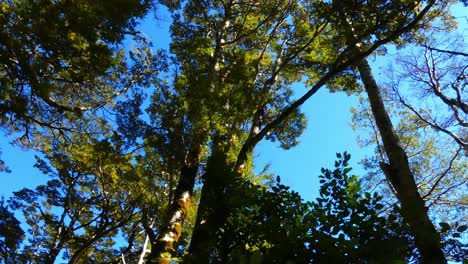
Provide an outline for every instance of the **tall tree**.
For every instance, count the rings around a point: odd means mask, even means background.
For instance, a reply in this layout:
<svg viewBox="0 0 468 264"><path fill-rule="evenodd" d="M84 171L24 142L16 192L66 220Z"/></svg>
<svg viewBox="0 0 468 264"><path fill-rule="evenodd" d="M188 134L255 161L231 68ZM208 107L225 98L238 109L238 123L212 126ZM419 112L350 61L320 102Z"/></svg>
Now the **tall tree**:
<svg viewBox="0 0 468 264"><path fill-rule="evenodd" d="M442 247L440 241L440 235L437 231L429 218L424 202L418 191L414 176L410 168L408 158L393 127L392 123L388 115L376 82L372 74L371 69L366 60L362 60L358 66L368 95L374 117L381 136L389 163L382 163L382 169L390 181L402 206L402 214L413 229L415 236L417 246L420 251L425 263L446 263L445 257L442 251Z"/></svg>
<svg viewBox="0 0 468 264"><path fill-rule="evenodd" d="M140 254L132 249L141 243L141 236L136 235L142 230L134 227L143 221L140 206L158 192L157 188L152 189L147 184L144 192L141 188L145 181L140 169L135 168L130 161L130 156L120 153L118 147L107 141L95 141L85 138L77 139L75 143L80 143L80 147L55 150L47 155L46 160L39 159L35 166L43 173L49 175L52 179L45 184L38 186L35 190L25 189L16 192L9 202L12 208L21 211L29 227L26 236L28 240L23 243L23 247L16 254L16 263L27 263L31 261L45 263L54 263L61 257L72 263L90 262L109 263L118 263L123 256L128 260L135 259ZM117 239L128 242L126 248L124 243L116 244Z"/></svg>
<svg viewBox="0 0 468 264"><path fill-rule="evenodd" d="M456 56L463 56L462 52L457 55L457 48L464 44L446 32L443 36L444 41L451 39L451 47L456 50L451 54L433 54L426 41L433 43L438 43L438 36L427 30L425 35L419 34L420 42L398 51L397 63L398 67L387 70L380 90L402 146L408 157L408 162L419 191L429 210L428 214L434 223L439 223L443 233L449 222L456 230L460 224L466 222L466 176L466 157L463 150L465 146L463 140L463 120L460 115L463 111L463 79L458 76L463 75L465 64L458 60ZM373 173L364 179L368 185L382 189L377 183L386 177L380 177L379 163L384 164L390 162L380 138L380 132L370 112L360 108L361 113L354 112L355 119L360 127L365 126L372 130L372 139L365 143L377 143L377 157L365 160L365 166L375 169ZM385 188L398 193L388 177L389 187ZM435 31L440 31L440 27L436 27ZM442 48L438 52L445 53ZM447 240L447 233L443 239ZM450 55L449 59L444 55Z"/></svg>
<svg viewBox="0 0 468 264"><path fill-rule="evenodd" d="M296 113L298 107L326 83L332 88L355 83L350 72L344 72L353 62L371 53L378 47L412 28L430 8L430 3L418 16L411 12L405 12L407 16L395 25L388 26L395 22L389 18L401 13L402 9L396 8L389 13L376 15L378 21L374 28L369 27L356 43L366 41L370 44L364 52L356 52L354 45L344 49L346 42L342 35L335 35L333 27L329 27L330 15L334 13L327 4L317 3L303 6L299 3L289 2L279 16L281 23L276 22L271 25L258 18L253 21L253 28L261 32L263 28L273 28L266 31L270 37L263 38L255 34L237 34L234 30L252 25L249 14L261 11L266 14L277 14L281 3L252 3L222 2L206 3L187 3L183 12L175 10L175 19L181 22L174 24L175 35L183 34L201 42L201 46L185 46L178 57L182 63L181 75L189 88L196 88L197 93L191 98L204 97L196 101L198 113L204 113L203 109L209 109L210 118L206 118L208 124L217 124L212 120L220 120L220 124L226 124L213 130L211 148L212 155L221 155L221 161L212 163L218 166L214 177L207 173L204 182L204 189L215 186L221 190L216 197L204 199L202 196L217 192L203 190L198 215L190 252L194 257L195 261L204 262L209 254L210 246L200 245L212 240L225 214L222 209L230 206L218 206L218 210L206 206L207 202L216 200L232 188L221 186L233 180L215 180L227 175L237 175L246 167L249 156L256 144L268 134L281 127L291 114ZM232 106L232 102L243 102L243 100L231 100L226 94L218 107L213 92L222 91L225 83L229 83L230 69L240 65L228 56L231 47L235 44L242 49L244 41L251 41L250 35L258 39L267 39L267 44L273 41L280 44L272 45L259 45L262 59L271 58L272 63L267 63L267 70L244 76L262 77L264 81L259 83L256 78L246 80L267 89L283 82L287 83L301 78L284 78L289 72L302 73L310 77L311 90L298 100L279 106L270 120L262 121L257 129L255 115L242 121L238 124L225 122L232 120L232 113L238 113L232 110L227 117L223 115L223 107ZM221 145L217 147L216 142L226 142L232 135L222 133L225 126L231 129L242 126L249 119L244 143L241 137L240 151L232 166L227 158L232 154ZM322 56L323 60L316 60L317 46L328 56ZM367 12L378 12L391 6L385 8L361 9ZM266 109L256 108L257 118ZM414 6L405 5L403 10L409 9L413 12ZM184 44L185 37L178 41L175 45ZM207 97L212 105L203 106ZM261 97L258 103L250 104L263 106ZM328 50L323 43L332 43ZM219 184L209 184L210 179ZM222 163L229 167L223 170ZM271 15L266 15L267 18L275 18ZM199 260L195 255L202 256ZM334 53L337 49L342 52Z"/></svg>
<svg viewBox="0 0 468 264"><path fill-rule="evenodd" d="M433 3L430 3L422 9L422 12L415 14L413 4L408 5L404 5L393 10L396 13L373 15L367 14L374 20L372 24L366 24L361 32L364 32L359 36L359 40L354 39L352 45L346 42L346 36L349 32L347 31L340 35L334 44L341 44L345 47L344 52L337 55L337 60L331 62L330 70L313 85L311 90L302 97L283 110L282 113L265 126L258 134L253 137L249 137L243 145L237 161L235 168L242 165L247 153L250 153L254 146L268 133L270 129L275 128L288 116L309 97L315 93L327 81L330 87L337 87L332 84L343 84L343 81L348 84L352 84L352 78L343 78L339 79L341 82L330 82L338 73L347 68L348 64L366 56L381 44L396 38L401 34L415 26L424 16L430 9ZM350 8L359 13L358 17L367 12L378 12L385 9L383 6L387 5L387 2L381 2L382 6L362 5L355 3L350 3ZM322 11L323 19L328 22L332 18L328 15L343 9L335 3L325 4L319 3L314 10ZM399 21L396 25L391 26L385 23L395 23L392 19L396 15L408 16ZM194 252L199 255L208 247L198 247ZM195 258L196 261L205 261L208 255L205 250L205 256L200 259ZM366 45L367 49L359 51L356 46ZM207 239L207 230L203 230L202 234ZM313 48L314 46L308 43L304 50L309 47ZM346 55L349 60L339 61ZM338 16L333 22L339 21L342 17ZM302 55L300 51L296 56ZM227 205L222 208L229 208ZM376 38L378 40L373 42Z"/></svg>
<svg viewBox="0 0 468 264"><path fill-rule="evenodd" d="M410 168L407 155L402 147L388 114L377 84L374 78L370 67L366 59L360 59L357 63L357 67L369 99L371 109L383 142L384 147L389 163L382 163L382 168L392 184L396 192L397 197L402 206L402 215L411 227L415 236L415 242L425 263L445 263L446 259L443 253L439 234L432 223L429 217L423 200L418 191L413 173ZM374 23L375 18L371 17L362 17L362 13L358 13L353 10L347 10L341 9L339 20L335 23L339 24L341 29L348 33L346 37L349 40L355 40L360 33L363 26L366 27L370 23ZM411 8L402 11L401 15L410 15L419 16L419 3L411 2L403 3L406 8ZM425 20L419 21L413 26L424 25L424 22L434 16L440 14L440 10L443 10L444 3L440 3L442 9L435 9ZM359 50L365 47L365 44L354 47ZM398 20L398 15L392 18ZM429 4L434 3L430 1Z"/></svg>
<svg viewBox="0 0 468 264"><path fill-rule="evenodd" d="M184 120L192 132L183 138L187 145L193 145L199 148L207 148L212 160L221 157L220 164L234 163L239 145L250 133L254 135L265 122L274 117L283 104L287 103L291 94L290 88L275 83L280 68L285 68L280 59L271 58L271 53L285 52L285 48L280 46L273 37L284 28L279 27L285 18L278 7L282 3L270 3L261 7L247 3L227 3L224 8L221 3L189 3L182 15L175 14L173 32L175 40L172 48L180 64L180 71L175 78L176 96L186 103L179 111L184 115L180 120ZM297 115L291 123L292 130L287 126L282 130L274 131L271 136L280 140L287 146L296 143L288 134L295 133L293 129L301 130L303 126L302 115ZM184 194L186 197L173 197L174 201L186 201L192 189L198 166L198 161L193 174L181 176L175 193ZM228 179L225 175L213 175L205 173L205 181L218 181L216 177ZM163 238L178 237L175 229L171 229L172 235L167 232L159 235ZM281 82L290 82L296 78L292 70ZM182 217L169 217L182 222L184 214L180 214L178 210L173 210L172 216L182 215ZM207 20L207 8L211 8L217 12ZM172 239L158 239L167 248ZM199 209L200 223L204 217L203 209ZM264 33L273 28L274 32L270 37ZM171 255L159 252L153 255ZM218 167L217 162L207 162ZM192 241L199 239L197 233ZM203 169L207 172L212 170L208 168ZM286 3L285 8L292 8ZM251 124L253 118L256 125ZM220 169L227 171L228 167ZM224 16L225 8L228 13ZM199 138L199 134L206 135ZM258 21L259 14L262 20Z"/></svg>

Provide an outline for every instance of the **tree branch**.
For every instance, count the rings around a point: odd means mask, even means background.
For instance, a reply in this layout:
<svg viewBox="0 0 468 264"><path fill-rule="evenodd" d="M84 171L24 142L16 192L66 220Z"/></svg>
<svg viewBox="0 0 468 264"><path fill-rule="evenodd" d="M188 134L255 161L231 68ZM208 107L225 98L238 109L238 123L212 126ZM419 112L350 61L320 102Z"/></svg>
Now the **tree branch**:
<svg viewBox="0 0 468 264"><path fill-rule="evenodd" d="M438 131L440 131L450 136L451 137L461 146L467 151L468 151L468 145L464 140L460 138L452 132L447 129L442 127L436 123L428 120L422 116L419 112L415 110L413 106L412 106L403 99L400 93L396 89L396 93L399 99L400 103L401 103L406 107L412 111L419 119L434 129Z"/></svg>
<svg viewBox="0 0 468 264"><path fill-rule="evenodd" d="M418 14L412 21L391 33L385 38L375 41L366 51L358 52L343 63L336 62L322 78L313 85L310 90L283 110L277 118L268 124L254 137L247 140L242 147L237 159L235 166L235 171L237 171L242 164L246 161L248 154L252 152L253 148L273 129L279 125L291 114L313 95L324 85L335 76L347 68L357 63L362 59L373 53L376 49L385 44L392 41L403 33L413 29L424 17L429 11L435 3L435 0L429 0L425 8L421 10ZM305 46L299 51L301 52L307 47Z"/></svg>
<svg viewBox="0 0 468 264"><path fill-rule="evenodd" d="M421 44L421 46L432 51L434 51L444 53L455 55L465 56L468 57L468 53L461 52L449 50L440 49L429 46L425 44Z"/></svg>
<svg viewBox="0 0 468 264"><path fill-rule="evenodd" d="M455 154L451 159L447 168L443 171L434 184L427 194L426 194L421 198L425 200L426 198L430 196L440 182L447 174L451 169L454 161L458 156L462 148L460 147L459 147L456 152Z"/></svg>

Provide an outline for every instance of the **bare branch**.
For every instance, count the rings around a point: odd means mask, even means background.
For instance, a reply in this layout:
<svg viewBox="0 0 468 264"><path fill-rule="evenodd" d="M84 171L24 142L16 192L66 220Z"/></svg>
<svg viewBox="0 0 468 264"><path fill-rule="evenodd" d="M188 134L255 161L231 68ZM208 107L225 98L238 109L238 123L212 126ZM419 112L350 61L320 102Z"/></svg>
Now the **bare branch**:
<svg viewBox="0 0 468 264"><path fill-rule="evenodd" d="M453 55L457 55L464 56L468 57L468 53L461 52L457 51L448 50L440 49L429 46L425 44L422 44L423 47L432 51L441 52L441 53L445 53Z"/></svg>
<svg viewBox="0 0 468 264"><path fill-rule="evenodd" d="M406 102L396 88L396 93L399 99L399 102L409 109L412 112L422 121L434 129L442 132L453 138L459 145L465 149L465 151L468 151L468 143L456 135L451 131L441 126L434 121L432 122L426 118L421 115L413 106Z"/></svg>
<svg viewBox="0 0 468 264"><path fill-rule="evenodd" d="M448 173L452 168L453 163L454 161L458 156L462 148L460 147L459 147L456 152L454 156L451 159L448 166L440 175L432 187L427 194L426 194L421 198L425 200L426 198L430 196L440 182Z"/></svg>

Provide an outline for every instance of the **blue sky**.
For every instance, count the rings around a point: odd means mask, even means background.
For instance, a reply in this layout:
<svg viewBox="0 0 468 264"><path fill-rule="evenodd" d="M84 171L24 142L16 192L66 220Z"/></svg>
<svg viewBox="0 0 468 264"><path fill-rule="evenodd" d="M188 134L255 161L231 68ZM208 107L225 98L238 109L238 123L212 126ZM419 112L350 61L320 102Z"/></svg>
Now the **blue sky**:
<svg viewBox="0 0 468 264"><path fill-rule="evenodd" d="M306 114L308 121L308 125L305 131L301 136L299 145L287 151L282 149L276 144L264 141L260 144L255 153L258 168L263 168L264 164L270 163L270 171L281 176L282 182L301 194L304 199L310 200L317 196L319 188L318 176L322 167L328 168L332 168L336 157L336 153L346 151L352 155L351 163L353 166L355 175L359 172L357 163L367 152L358 146L355 139L356 133L352 130L350 125L351 119L351 114L349 110L352 106L357 104L358 100L357 96L348 96L343 93L330 93L324 86L319 92L312 97L302 106L301 110Z"/></svg>

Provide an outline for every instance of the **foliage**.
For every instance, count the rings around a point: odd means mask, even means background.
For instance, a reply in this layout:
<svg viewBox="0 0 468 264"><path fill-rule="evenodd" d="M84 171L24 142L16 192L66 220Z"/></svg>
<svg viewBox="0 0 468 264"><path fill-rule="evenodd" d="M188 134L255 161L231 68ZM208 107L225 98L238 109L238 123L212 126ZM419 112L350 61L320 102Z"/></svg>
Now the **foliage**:
<svg viewBox="0 0 468 264"><path fill-rule="evenodd" d="M24 237L24 232L20 226L20 222L15 216L13 212L11 212L2 197L0 201L0 262L7 263L15 261L17 257L16 252L20 245L21 241Z"/></svg>
<svg viewBox="0 0 468 264"><path fill-rule="evenodd" d="M0 172L11 172L9 168L1 158L2 153L0 149Z"/></svg>
<svg viewBox="0 0 468 264"><path fill-rule="evenodd" d="M445 222L440 222L439 225L441 229L441 234L443 235L444 247L444 252L450 257L451 261L458 261L456 262L466 261L466 257L468 254L468 246L466 242L465 243L465 239L467 232L467 227L466 223L462 223L456 222L451 225Z"/></svg>
<svg viewBox="0 0 468 264"><path fill-rule="evenodd" d="M335 170L322 170L320 193L320 197L313 206L312 218L317 228L317 235L312 231L313 240L312 247L317 246L317 256L315 259L320 263L324 261L338 262L354 262L358 263L369 262L377 262L384 259L390 263L404 260L406 256L411 254L409 230L403 222L398 213L398 209L395 204L393 210L389 215L382 215L383 204L381 196L376 193L362 192L357 176L347 176L351 169L348 164L350 156L346 151L343 155L337 154L339 160L335 162ZM318 253L335 245L339 252L326 254Z"/></svg>
<svg viewBox="0 0 468 264"><path fill-rule="evenodd" d="M78 149L66 149L64 154L57 151L46 156L47 160L38 159L36 166L42 173L49 175L52 179L34 189L24 189L14 193L14 195L8 202L12 209L21 211L28 227L26 234L26 239L17 253L17 263L42 262L52 263L61 257L71 263L86 262L96 262L103 263L117 259L123 254L130 260L139 254L132 249L141 243L141 238L137 235L140 229L136 228L141 219L140 203L145 200L145 192L136 191L139 185L143 183L138 177L137 171L127 158L108 142L87 142L83 141ZM117 239L123 243L116 243Z"/></svg>
<svg viewBox="0 0 468 264"><path fill-rule="evenodd" d="M406 1L159 1L170 8L172 21L170 56L151 51L151 43L135 31L137 21L148 12L150 1L122 0L111 4L107 1L23 1L6 1L0 4L0 52L0 101L1 125L9 132L20 132L46 155L35 166L53 179L33 190L20 190L9 202L10 207L23 213L29 228L21 248L17 249L18 261L52 262L61 257L73 263L80 262L116 263L122 259L135 263L140 256L150 263L176 261L186 253L193 254L203 251L215 261L237 262L250 259L270 263L292 260L302 262L373 262L382 258L400 261L413 254L411 237L395 211L384 216L382 198L376 194L362 193L355 176L348 176L348 154L339 155L333 171L322 170L320 197L313 203L303 202L299 195L278 182L270 188L256 185L262 179L253 172L253 149L263 139L279 142L281 148L288 149L298 144L298 137L305 129L306 119L298 107L324 85L332 91L357 92L359 86L353 66L356 61L372 53L383 44L400 38L421 20L416 1ZM312 89L297 99L292 84L302 81ZM128 35L135 37L138 45L132 52L122 45ZM425 13L435 3L429 0ZM114 99L125 92L126 98ZM387 253L384 248L398 249Z"/></svg>
<svg viewBox="0 0 468 264"><path fill-rule="evenodd" d="M383 215L382 197L377 194L363 193L356 176L349 176L351 169L348 164L350 156L346 152L342 155L338 153L334 171L323 168L320 176L320 196L313 202L304 202L299 195L281 183L278 176L276 184L269 189L247 184L242 188L249 188L246 192L251 194L239 204L236 212L229 217L229 222L220 232L222 239L218 248L225 250L218 255L226 257L218 262L229 261L233 263L264 263L286 263L290 262L309 263L375 263L385 259L390 263L404 262L407 257L415 257L408 228L401 221L397 207L390 215Z"/></svg>
<svg viewBox="0 0 468 264"><path fill-rule="evenodd" d="M135 29L138 19L144 16L151 5L151 1L121 0L117 2L99 1L73 1L23 0L15 1L7 0L0 3L0 90L0 124L5 131L23 133L21 138L25 144L30 137L40 128L52 129L54 133L64 133L73 127L71 122L82 115L85 111L102 107L114 98L136 84L143 84L146 73L143 69L153 70L159 63L142 49L135 51L127 60L122 44L126 35L132 35L141 40Z"/></svg>

